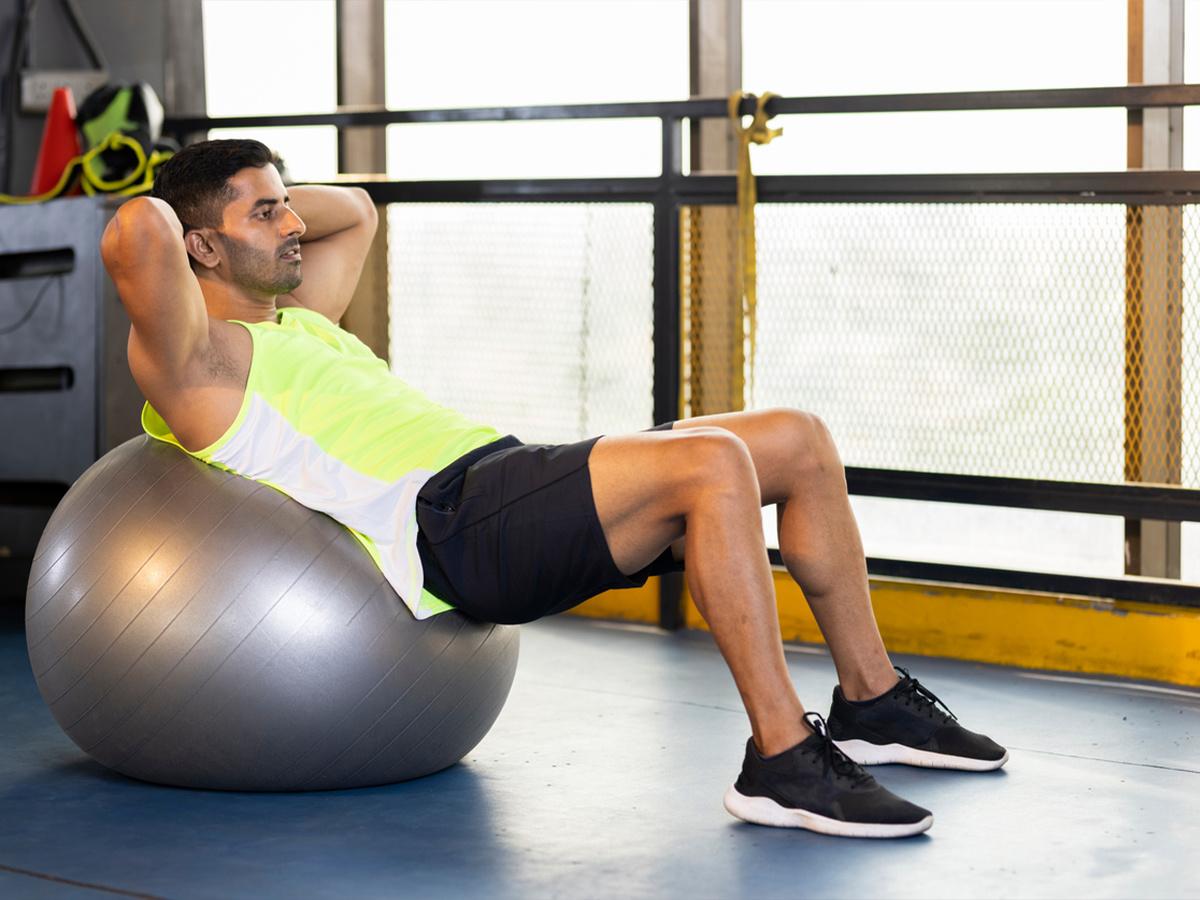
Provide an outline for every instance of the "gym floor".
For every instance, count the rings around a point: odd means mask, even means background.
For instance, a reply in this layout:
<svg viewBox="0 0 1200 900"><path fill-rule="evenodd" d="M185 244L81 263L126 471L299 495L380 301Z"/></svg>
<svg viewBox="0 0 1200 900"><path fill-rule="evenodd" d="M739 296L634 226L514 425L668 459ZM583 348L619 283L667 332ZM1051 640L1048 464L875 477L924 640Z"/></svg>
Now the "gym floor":
<svg viewBox="0 0 1200 900"><path fill-rule="evenodd" d="M933 810L936 824L922 837L887 841L853 840L742 824L722 810L721 795L738 771L749 728L734 686L707 633L665 634L652 628L561 616L523 627L521 660L511 698L495 727L464 763L425 779L387 787L312 794L222 793L165 788L126 779L89 760L60 732L38 696L27 662L20 622L0 627L0 896L17 898L126 896L193 897L790 897L1200 897L1200 817L1200 692L1165 686L1014 670L945 660L895 657L948 703L966 725L990 734L1011 748L1011 761L1000 773L972 774L877 766L873 774L894 791ZM835 675L830 660L821 648L795 646L786 655L803 700L824 714Z"/></svg>

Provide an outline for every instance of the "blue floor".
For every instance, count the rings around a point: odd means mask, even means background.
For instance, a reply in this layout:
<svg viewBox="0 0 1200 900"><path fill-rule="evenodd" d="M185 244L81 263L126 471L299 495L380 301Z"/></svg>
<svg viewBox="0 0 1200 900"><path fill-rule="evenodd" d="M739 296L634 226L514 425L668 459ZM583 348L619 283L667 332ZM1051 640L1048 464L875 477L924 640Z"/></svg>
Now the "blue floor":
<svg viewBox="0 0 1200 900"><path fill-rule="evenodd" d="M58 729L36 694L18 625L0 631L0 898L140 896L183 898L368 897L1200 897L1200 691L1043 674L948 661L896 657L942 697L968 726L990 733L1013 751L1004 771L980 775L883 766L873 772L887 787L935 812L935 826L921 837L889 841L849 840L741 824L722 810L721 794L737 773L749 728L731 680L709 637L560 617L523 628L522 657L510 702L492 732L464 763L424 780L389 787L302 795L256 795L178 790L131 781L90 762ZM820 649L789 647L788 660L804 701L824 714L834 679L831 661Z"/></svg>

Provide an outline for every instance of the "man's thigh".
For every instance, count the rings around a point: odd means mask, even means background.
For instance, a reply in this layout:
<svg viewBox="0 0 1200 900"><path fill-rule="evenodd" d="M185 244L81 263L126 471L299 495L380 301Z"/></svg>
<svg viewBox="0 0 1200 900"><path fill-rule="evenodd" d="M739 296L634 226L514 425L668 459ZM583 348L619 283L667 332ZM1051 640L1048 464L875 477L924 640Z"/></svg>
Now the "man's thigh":
<svg viewBox="0 0 1200 900"><path fill-rule="evenodd" d="M678 422L639 433L603 436L592 449L588 465L596 513L615 563L623 574L634 574L659 561L669 548L675 561L682 559L687 514L698 499L714 485L727 485L746 475L749 464L745 446L730 432L717 428L681 430Z"/></svg>
<svg viewBox="0 0 1200 900"><path fill-rule="evenodd" d="M614 562L622 573L629 575L641 571L653 563L684 534L686 504L685 489L686 476L680 467L683 458L677 435L672 435L671 422L632 434L603 436L593 447L588 462L588 467L595 510Z"/></svg>
<svg viewBox="0 0 1200 900"><path fill-rule="evenodd" d="M738 437L749 452L758 478L762 505L784 502L811 465L825 465L837 456L824 425L814 416L794 409L781 408L696 417L664 424L633 435L605 437L594 447L589 465L597 511L616 563L625 572L637 571L656 559L668 546L675 561L684 559L685 522L679 510L680 465L688 456L678 445L667 445L691 429L719 429Z"/></svg>

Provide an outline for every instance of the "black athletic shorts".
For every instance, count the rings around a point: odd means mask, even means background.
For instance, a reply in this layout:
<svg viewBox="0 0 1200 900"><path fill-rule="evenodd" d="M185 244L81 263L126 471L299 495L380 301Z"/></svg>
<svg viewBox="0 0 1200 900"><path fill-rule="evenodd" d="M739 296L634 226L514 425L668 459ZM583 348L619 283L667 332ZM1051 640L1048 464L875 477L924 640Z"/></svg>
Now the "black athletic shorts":
<svg viewBox="0 0 1200 900"><path fill-rule="evenodd" d="M464 455L431 478L420 491L417 498L418 546L427 590L476 620L517 625L568 609L605 590L642 586L651 575L683 571L668 549L645 569L626 577L614 563L595 508L587 460L599 436L575 443L558 445L526 445L511 435ZM646 430L668 430L672 422Z"/></svg>

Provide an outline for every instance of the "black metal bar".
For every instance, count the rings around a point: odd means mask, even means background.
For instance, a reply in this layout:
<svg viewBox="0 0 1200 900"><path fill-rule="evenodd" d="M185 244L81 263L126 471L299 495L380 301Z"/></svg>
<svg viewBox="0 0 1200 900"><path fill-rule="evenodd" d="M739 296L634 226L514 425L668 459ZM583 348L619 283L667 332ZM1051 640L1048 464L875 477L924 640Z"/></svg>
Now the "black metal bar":
<svg viewBox="0 0 1200 900"><path fill-rule="evenodd" d="M1109 578L1011 570L950 564L919 562L867 557L867 569L871 576L882 578L901 578L924 582L932 582L1075 596L1088 599L1107 599L1132 601L1153 604L1200 608L1200 586L1161 579L1128 576L1124 578ZM783 566L780 550L772 548L768 552L771 563L776 566Z"/></svg>
<svg viewBox="0 0 1200 900"><path fill-rule="evenodd" d="M758 201L768 203L795 202L900 202L974 203L993 202L1064 202L1169 205L1200 203L1200 171L1142 171L1129 172L1000 174L788 176L761 176L757 178ZM603 178L425 181L398 181L350 174L321 183L363 187L378 203L406 202L655 202L666 185L677 205L730 204L736 202L736 179L730 175L672 175L662 178Z"/></svg>
<svg viewBox="0 0 1200 900"><path fill-rule="evenodd" d="M679 277L680 255L679 206L672 185L682 173L682 122L678 117L667 116L662 119L662 168L654 203L654 238L653 417L656 425L679 418L680 374L680 296ZM659 586L659 626L665 629L676 630L684 626L683 595L683 575L676 573L661 575Z"/></svg>
<svg viewBox="0 0 1200 900"><path fill-rule="evenodd" d="M663 191L664 184L669 185L676 203L735 202L736 186L726 195L726 185L697 183L693 191L688 179L678 176L674 178L608 178L423 181L397 181L351 174L318 182L324 184L359 187L367 191L376 203L509 202L635 202L656 203Z"/></svg>
<svg viewBox="0 0 1200 900"><path fill-rule="evenodd" d="M759 176L756 181L759 202L956 202L961 203L1039 201L1175 204L1197 202L1200 198L1200 172L1142 170L1119 172L1002 174L998 173L956 174L772 176ZM713 185L707 190L728 192L728 185ZM688 185L692 191L705 190L705 186L696 183Z"/></svg>
<svg viewBox="0 0 1200 900"><path fill-rule="evenodd" d="M1160 605L1200 608L1200 586L1175 581L1128 576L1124 578L1109 578L1023 571L922 562L868 558L867 567L870 575L883 578L899 578L983 587L1130 601Z"/></svg>
<svg viewBox="0 0 1200 900"><path fill-rule="evenodd" d="M170 132L217 128L273 127L297 125L375 126L461 122L645 118L678 118L684 116L711 118L728 116L726 99L700 99L679 101L586 104L411 110L395 110L371 108L347 108L336 112L303 114L223 117L168 117L163 127ZM742 108L748 113L753 112L753 101L745 101Z"/></svg>
<svg viewBox="0 0 1200 900"><path fill-rule="evenodd" d="M679 207L670 183L682 168L682 122L676 118L664 118L662 132L662 178L658 180L654 201L654 393L653 406L654 424L661 424L679 418L680 347L679 274Z"/></svg>
<svg viewBox="0 0 1200 900"><path fill-rule="evenodd" d="M1131 484L1114 485L998 477L973 476L866 468L846 467L848 493L856 495L1084 513L1166 521L1200 521L1200 491L1171 486Z"/></svg>
<svg viewBox="0 0 1200 900"><path fill-rule="evenodd" d="M328 125L339 127L429 123L614 118L724 118L727 114L726 98L702 98L693 100L648 102L411 110L350 108L324 113L222 117L190 116L167 117L163 128L170 133L226 128ZM1200 105L1200 85L1166 84L1066 89L774 98L767 107L770 115L847 113L1123 107L1129 109ZM742 101L742 114L753 112L753 100Z"/></svg>
<svg viewBox="0 0 1200 900"><path fill-rule="evenodd" d="M875 95L775 98L768 103L767 110L770 115L839 113L943 111L1121 107L1129 109L1200 105L1200 85L1164 84L1063 89L952 92Z"/></svg>
<svg viewBox="0 0 1200 900"><path fill-rule="evenodd" d="M1139 170L1131 171L1078 173L972 173L888 175L762 175L755 177L758 202L946 202L969 203L992 202L1053 202L1182 204L1200 202L1200 171L1166 170ZM731 175L690 175L677 178L672 186L681 203L736 203L736 178Z"/></svg>
<svg viewBox="0 0 1200 900"><path fill-rule="evenodd" d="M530 179L438 181L391 181L350 175L322 183L360 187L368 191L376 203L476 202L654 202L660 191L660 178Z"/></svg>

